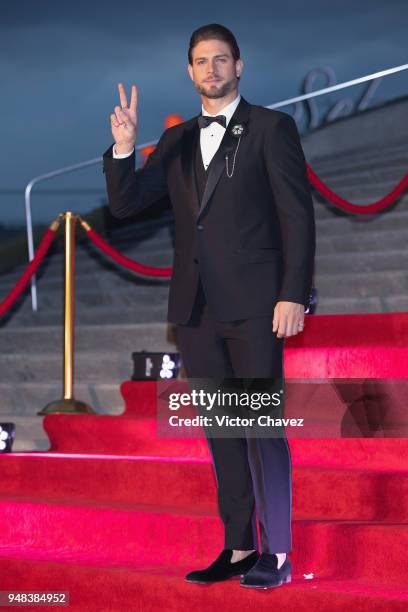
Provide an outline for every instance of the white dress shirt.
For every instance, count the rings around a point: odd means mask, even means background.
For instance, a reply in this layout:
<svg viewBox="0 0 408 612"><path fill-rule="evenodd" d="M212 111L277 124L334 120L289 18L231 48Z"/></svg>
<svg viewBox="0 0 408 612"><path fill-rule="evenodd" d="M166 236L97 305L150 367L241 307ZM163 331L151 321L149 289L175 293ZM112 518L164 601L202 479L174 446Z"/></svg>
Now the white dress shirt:
<svg viewBox="0 0 408 612"><path fill-rule="evenodd" d="M226 130L222 125L214 121L205 128L200 129L200 143L203 162L205 170L207 170L208 166L219 147ZM227 127L240 101L241 96L239 95L230 103L218 112L216 115L225 115L226 119L226 125ZM215 116L207 112L202 105L202 114L208 116Z"/></svg>
<svg viewBox="0 0 408 612"><path fill-rule="evenodd" d="M222 125L217 122L213 122L205 128L200 128L200 144L204 167L206 170L219 147L226 130ZM234 100L219 111L216 115L212 115L205 110L202 105L202 114L208 116L225 115L226 119L226 125L227 127L239 103L241 98L239 93ZM134 149L131 152L122 154L116 154L115 147L113 147L112 154L113 158L118 159L126 158L132 154Z"/></svg>

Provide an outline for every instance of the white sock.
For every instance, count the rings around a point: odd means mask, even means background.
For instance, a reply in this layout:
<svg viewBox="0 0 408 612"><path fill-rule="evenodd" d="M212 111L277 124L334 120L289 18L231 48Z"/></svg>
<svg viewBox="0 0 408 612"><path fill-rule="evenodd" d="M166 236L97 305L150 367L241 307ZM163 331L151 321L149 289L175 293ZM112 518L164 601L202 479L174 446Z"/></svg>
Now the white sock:
<svg viewBox="0 0 408 612"><path fill-rule="evenodd" d="M278 569L282 566L286 559L286 553L275 553L278 559Z"/></svg>

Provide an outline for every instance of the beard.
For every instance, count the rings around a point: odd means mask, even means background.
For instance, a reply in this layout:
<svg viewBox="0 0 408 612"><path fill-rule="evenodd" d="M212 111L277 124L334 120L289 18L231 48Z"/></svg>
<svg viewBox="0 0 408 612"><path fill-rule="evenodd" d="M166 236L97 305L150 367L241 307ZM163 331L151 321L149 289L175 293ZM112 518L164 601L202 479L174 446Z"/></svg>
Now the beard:
<svg viewBox="0 0 408 612"><path fill-rule="evenodd" d="M208 98L214 99L221 98L227 95L231 91L233 90L236 85L236 81L234 78L233 80L223 83L209 84L205 83L201 84L196 84L195 86L198 92L202 95Z"/></svg>

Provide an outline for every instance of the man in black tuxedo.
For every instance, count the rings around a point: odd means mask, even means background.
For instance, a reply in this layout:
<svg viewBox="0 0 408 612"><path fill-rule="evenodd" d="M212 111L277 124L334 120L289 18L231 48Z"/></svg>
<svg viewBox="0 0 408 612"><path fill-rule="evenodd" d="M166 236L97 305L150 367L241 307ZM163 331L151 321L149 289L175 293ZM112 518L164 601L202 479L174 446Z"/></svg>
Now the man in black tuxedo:
<svg viewBox="0 0 408 612"><path fill-rule="evenodd" d="M222 379L283 377L283 339L299 332L304 328L304 315L311 289L315 249L315 221L304 156L295 122L290 115L249 103L237 91L244 65L235 38L226 27L210 24L197 29L190 38L188 72L201 97L202 112L185 122L165 130L143 168L135 169L137 87L133 85L129 106L123 84L119 84L121 106L116 106L110 117L114 142L103 155L110 211L116 218L123 218L139 212L165 195L169 196L175 215L175 249L168 307L168 320L176 325L181 354L188 377ZM286 554L291 551L291 456L286 437L209 437L208 441L217 482L218 503L225 530L224 550L208 568L191 572L186 577L187 581L205 583L241 576L241 586L269 588L291 580L291 566ZM255 510L258 514L262 552L258 554Z"/></svg>

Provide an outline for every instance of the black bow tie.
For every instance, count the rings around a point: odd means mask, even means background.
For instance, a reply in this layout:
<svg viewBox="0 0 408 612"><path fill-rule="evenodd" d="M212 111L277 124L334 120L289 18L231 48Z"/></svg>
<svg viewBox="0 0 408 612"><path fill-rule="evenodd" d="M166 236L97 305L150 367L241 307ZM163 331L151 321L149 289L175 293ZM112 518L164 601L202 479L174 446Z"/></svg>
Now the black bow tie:
<svg viewBox="0 0 408 612"><path fill-rule="evenodd" d="M226 116L224 115L210 116L203 115L198 116L198 124L200 129L209 126L213 121L217 122L225 128L226 128Z"/></svg>

